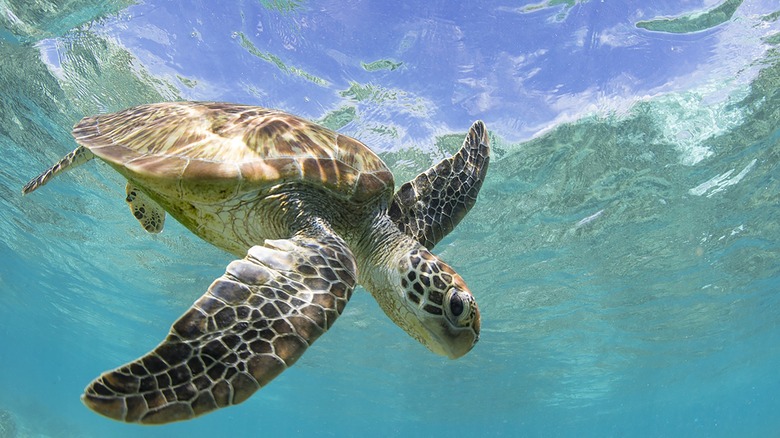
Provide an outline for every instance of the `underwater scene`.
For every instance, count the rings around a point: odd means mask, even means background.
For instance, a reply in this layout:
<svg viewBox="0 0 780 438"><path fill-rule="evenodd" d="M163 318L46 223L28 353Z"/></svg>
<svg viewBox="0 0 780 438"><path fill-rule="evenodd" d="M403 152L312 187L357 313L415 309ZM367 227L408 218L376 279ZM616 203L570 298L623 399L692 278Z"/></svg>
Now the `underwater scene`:
<svg viewBox="0 0 780 438"><path fill-rule="evenodd" d="M520 0L383 2L363 0L242 0L234 2L134 0L3 0L0 11L0 438L31 437L387 436L770 437L780 435L780 5L774 0ZM431 352L388 318L369 292L359 286L336 323L292 366L242 403L184 421L152 426L113 421L90 410L80 399L85 387L102 373L142 357L164 340L172 325L238 257L207 243L169 215L161 234L146 233L127 208L124 177L99 158L62 174L32 194L22 195L24 185L78 146L70 131L83 117L115 112L137 105L173 101L218 101L281 109L361 141L379 155L394 175L396 188L458 151L473 122L483 120L490 143L490 164L473 210L431 250L461 275L480 307L481 331L474 349L454 360Z"/></svg>

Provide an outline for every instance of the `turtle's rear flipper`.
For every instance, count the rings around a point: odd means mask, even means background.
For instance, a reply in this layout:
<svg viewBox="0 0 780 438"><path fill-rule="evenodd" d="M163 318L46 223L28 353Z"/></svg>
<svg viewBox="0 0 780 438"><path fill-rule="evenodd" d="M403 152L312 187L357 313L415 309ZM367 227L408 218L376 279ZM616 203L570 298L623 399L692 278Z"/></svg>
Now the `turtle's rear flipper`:
<svg viewBox="0 0 780 438"><path fill-rule="evenodd" d="M139 187L128 181L126 188L126 200L134 217L138 220L144 230L154 234L159 233L163 230L165 217L165 210L153 200Z"/></svg>
<svg viewBox="0 0 780 438"><path fill-rule="evenodd" d="M389 215L402 231L419 242L430 250L454 228L474 205L488 168L490 147L486 128L483 122L477 121L472 125L462 147L455 155L442 161L419 175L413 180L402 185L396 193L389 210Z"/></svg>
<svg viewBox="0 0 780 438"><path fill-rule="evenodd" d="M246 258L229 263L225 274L212 283L207 292L174 324L167 338L154 350L138 360L100 376L87 387L82 399L86 405L98 413L120 421L156 424L189 419L216 409L240 403L293 364L314 341L330 327L343 310L354 288L356 267L353 256L342 240L321 228L307 236L299 235L287 240L267 240L264 245L251 247Z"/></svg>
<svg viewBox="0 0 780 438"><path fill-rule="evenodd" d="M82 146L79 146L48 169L32 180L25 185L22 190L22 194L28 194L47 183L52 178L58 174L72 168L91 160L94 156L90 150Z"/></svg>

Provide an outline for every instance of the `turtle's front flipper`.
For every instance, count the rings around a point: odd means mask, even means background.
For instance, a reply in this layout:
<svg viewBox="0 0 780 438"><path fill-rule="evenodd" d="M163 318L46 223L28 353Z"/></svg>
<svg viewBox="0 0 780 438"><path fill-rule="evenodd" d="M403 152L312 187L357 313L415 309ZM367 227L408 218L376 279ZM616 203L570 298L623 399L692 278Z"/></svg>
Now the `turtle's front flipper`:
<svg viewBox="0 0 780 438"><path fill-rule="evenodd" d="M413 180L402 185L396 193L389 210L389 215L400 229L409 236L415 239L430 250L453 229L474 205L488 168L490 147L486 128L483 122L477 121L472 126L461 149L453 156L442 161L419 175Z"/></svg>
<svg viewBox="0 0 780 438"><path fill-rule="evenodd" d="M87 387L82 399L87 406L101 414L120 421L156 424L189 419L213 410L242 402L294 363L312 343L330 327L343 310L355 286L356 266L352 254L341 239L325 231L318 231L309 235L298 235L288 240L267 240L264 245L251 247L246 258L229 263L225 274L212 283L207 292L174 324L168 336L159 346L142 358L100 376Z"/></svg>
<svg viewBox="0 0 780 438"><path fill-rule="evenodd" d="M28 182L22 189L23 194L28 194L47 183L52 178L58 174L72 168L82 164L94 158L93 152L81 145L74 150L48 169L35 178Z"/></svg>

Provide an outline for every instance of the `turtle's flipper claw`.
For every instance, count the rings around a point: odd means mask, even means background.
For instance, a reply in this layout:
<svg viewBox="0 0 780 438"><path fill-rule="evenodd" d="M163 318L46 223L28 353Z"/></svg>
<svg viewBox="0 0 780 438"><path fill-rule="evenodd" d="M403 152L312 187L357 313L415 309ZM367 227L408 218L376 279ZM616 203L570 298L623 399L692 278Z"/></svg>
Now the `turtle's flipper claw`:
<svg viewBox="0 0 780 438"><path fill-rule="evenodd" d="M252 247L245 258L231 262L225 274L212 283L207 292L174 324L167 338L154 350L138 360L100 376L87 387L82 399L88 407L101 414L120 421L158 424L188 419L219 408L242 402L294 363L313 342L330 327L343 310L354 288L356 268L352 254L341 239L319 228L317 236L297 236L287 240L266 241L265 245Z"/></svg>

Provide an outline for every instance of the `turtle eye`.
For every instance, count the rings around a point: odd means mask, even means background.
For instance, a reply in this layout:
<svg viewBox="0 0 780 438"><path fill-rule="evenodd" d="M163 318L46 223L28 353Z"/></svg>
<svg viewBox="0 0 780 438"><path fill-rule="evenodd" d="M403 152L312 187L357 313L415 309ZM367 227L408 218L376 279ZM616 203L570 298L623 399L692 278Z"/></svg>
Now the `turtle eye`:
<svg viewBox="0 0 780 438"><path fill-rule="evenodd" d="M464 308L464 304L462 299L456 291L451 296L449 304L451 312L456 317L460 316L463 312Z"/></svg>
<svg viewBox="0 0 780 438"><path fill-rule="evenodd" d="M455 287L450 289L447 300L445 303L445 308L448 318L453 325L460 327L464 327L470 323L470 303L469 294Z"/></svg>

